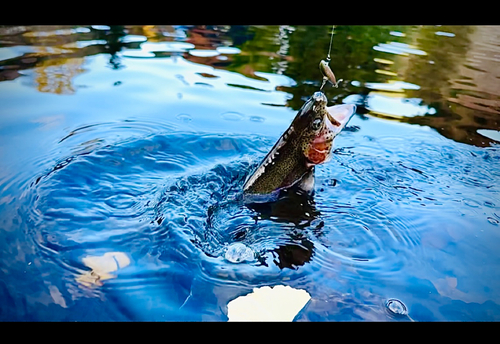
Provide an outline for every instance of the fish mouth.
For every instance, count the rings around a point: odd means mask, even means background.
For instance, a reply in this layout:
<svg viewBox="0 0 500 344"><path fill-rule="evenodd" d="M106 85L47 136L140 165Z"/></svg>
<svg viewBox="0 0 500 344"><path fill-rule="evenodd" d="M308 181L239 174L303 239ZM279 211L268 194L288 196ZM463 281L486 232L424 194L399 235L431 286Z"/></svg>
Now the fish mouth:
<svg viewBox="0 0 500 344"><path fill-rule="evenodd" d="M330 130L334 133L334 137L332 139L341 132L349 121L354 115L357 107L353 104L343 104L341 105L337 105L325 108L327 111L325 123L329 130Z"/></svg>

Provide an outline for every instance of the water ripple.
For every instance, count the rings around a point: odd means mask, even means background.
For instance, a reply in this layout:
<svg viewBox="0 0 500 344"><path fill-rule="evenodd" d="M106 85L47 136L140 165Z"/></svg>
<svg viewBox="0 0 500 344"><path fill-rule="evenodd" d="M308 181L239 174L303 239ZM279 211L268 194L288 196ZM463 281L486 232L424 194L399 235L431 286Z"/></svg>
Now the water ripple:
<svg viewBox="0 0 500 344"><path fill-rule="evenodd" d="M154 135L121 141L106 145L101 145L90 151L80 152L61 161L41 175L34 178L26 197L28 201L21 214L29 224L28 234L42 254L72 274L82 274L82 260L89 255L93 256L102 251L124 251L133 256L139 254L132 247L143 244L139 251L161 256L165 246L172 245L181 256L196 254L196 247L191 242L199 236L207 236L201 231L206 220L208 206L215 201L221 201L227 195L228 187L240 185L248 166L245 157L234 166L225 166L229 159L253 151L254 138L222 137L215 135L193 135L179 133L166 135ZM96 127L87 126L75 131L63 141L68 144L70 138L76 143L75 138ZM209 240L214 246L217 241Z"/></svg>
<svg viewBox="0 0 500 344"><path fill-rule="evenodd" d="M478 211L485 204L484 222L496 226L496 204L482 196L465 197L460 191L470 183L487 187L499 177L495 171L487 171L486 164L477 164L478 159L491 160L499 158L496 150L459 151L451 144L436 149L418 137L404 141L390 136L373 139L337 150L333 162L316 168L316 195L312 197L289 192L284 199L270 204L244 205L240 197L241 187L248 174L272 145L272 141L261 137L194 133L167 130L163 133L149 133L149 125L132 122L81 126L59 142L71 154L32 179L19 214L27 225L26 229L39 255L61 269L68 288L76 298L97 293L94 288L106 288L139 295L146 287L168 293L165 277L182 286L173 299L165 298L171 307L186 309L205 293L203 285L207 282L215 288L248 288L287 282L299 286L304 277L314 272L331 281L370 280L374 283L392 283L406 268L414 268L415 258L432 247L442 246L438 235L464 236L449 226L448 234L430 235L428 216L435 216L438 224L444 204L449 214L452 202L462 202L471 211ZM136 134L121 140L119 135L83 150L74 148L96 137L102 129L112 133L116 125ZM227 250L236 245L244 245L255 257L234 264L226 259ZM439 173L442 164L447 164L452 179ZM124 257L126 264L113 263L110 257Z"/></svg>

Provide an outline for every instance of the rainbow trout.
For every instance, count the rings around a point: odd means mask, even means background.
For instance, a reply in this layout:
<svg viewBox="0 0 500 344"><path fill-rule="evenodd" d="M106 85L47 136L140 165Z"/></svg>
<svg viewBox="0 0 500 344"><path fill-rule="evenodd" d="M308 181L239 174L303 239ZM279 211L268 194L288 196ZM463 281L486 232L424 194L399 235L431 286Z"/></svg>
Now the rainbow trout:
<svg viewBox="0 0 500 344"><path fill-rule="evenodd" d="M289 127L282 135L270 151L246 181L243 187L244 198L247 203L269 202L276 199L281 190L296 187L311 194L314 188L314 166L325 162L330 159L334 139L342 130L355 112L355 105L346 104L327 107L327 99L324 93L318 91L303 105Z"/></svg>

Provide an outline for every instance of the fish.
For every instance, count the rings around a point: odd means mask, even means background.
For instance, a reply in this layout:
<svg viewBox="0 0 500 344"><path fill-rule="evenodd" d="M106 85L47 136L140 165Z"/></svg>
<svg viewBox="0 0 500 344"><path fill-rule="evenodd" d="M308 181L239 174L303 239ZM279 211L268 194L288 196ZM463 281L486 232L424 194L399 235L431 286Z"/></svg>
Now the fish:
<svg viewBox="0 0 500 344"><path fill-rule="evenodd" d="M248 176L243 186L243 193L246 203L252 203L269 202L277 199L281 191L295 187L311 195L314 190L314 166L330 161L334 139L346 125L354 114L356 110L356 106L352 104L344 104L327 107L327 97L323 92L317 91L305 102L286 131L280 137L252 174Z"/></svg>

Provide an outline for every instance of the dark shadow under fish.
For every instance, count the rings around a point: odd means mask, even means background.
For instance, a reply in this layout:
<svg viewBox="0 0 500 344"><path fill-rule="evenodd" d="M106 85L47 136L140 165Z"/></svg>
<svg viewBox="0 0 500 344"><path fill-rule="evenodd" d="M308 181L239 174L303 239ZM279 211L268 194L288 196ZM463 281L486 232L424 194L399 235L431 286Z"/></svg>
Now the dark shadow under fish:
<svg viewBox="0 0 500 344"><path fill-rule="evenodd" d="M320 211L316 209L315 203L313 197L305 192L297 191L289 189L280 193L279 199L274 202L258 203L252 203L245 205L259 214L259 221L266 220L281 223L294 223L296 229L302 229L309 228L309 234L298 231L291 230L287 232L288 240L281 240L277 247L272 249L272 262L281 269L287 268L296 270L313 259L315 248L314 242L310 237L311 235L316 236L321 235L321 229L324 225L323 221L318 221L314 226L312 222L319 219L321 215ZM268 266L265 258L261 263Z"/></svg>
<svg viewBox="0 0 500 344"><path fill-rule="evenodd" d="M311 98L303 105L290 125L256 169L246 181L243 187L244 202L249 203L269 202L276 199L281 191L293 187L311 193L314 188L314 166L325 162L330 159L334 139L342 130L355 112L355 105L346 104L327 107L327 99L323 92L315 92Z"/></svg>

